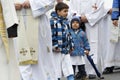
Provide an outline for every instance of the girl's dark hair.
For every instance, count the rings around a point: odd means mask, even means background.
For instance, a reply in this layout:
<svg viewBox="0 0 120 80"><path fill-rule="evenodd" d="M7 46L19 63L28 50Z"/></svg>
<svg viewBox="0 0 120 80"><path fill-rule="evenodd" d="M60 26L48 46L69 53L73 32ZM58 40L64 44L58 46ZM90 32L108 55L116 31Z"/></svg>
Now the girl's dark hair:
<svg viewBox="0 0 120 80"><path fill-rule="evenodd" d="M80 26L80 28L84 31L86 31L85 23L83 21Z"/></svg>
<svg viewBox="0 0 120 80"><path fill-rule="evenodd" d="M69 7L66 3L62 2L60 2L56 4L55 9L56 13L58 10L60 11L64 9L68 9Z"/></svg>

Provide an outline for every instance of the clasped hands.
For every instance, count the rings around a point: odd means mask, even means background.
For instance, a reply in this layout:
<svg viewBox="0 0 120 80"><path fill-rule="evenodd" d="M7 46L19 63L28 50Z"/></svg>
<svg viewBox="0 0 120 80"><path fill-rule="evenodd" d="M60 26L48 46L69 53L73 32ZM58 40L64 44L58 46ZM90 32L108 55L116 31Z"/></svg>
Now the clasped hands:
<svg viewBox="0 0 120 80"><path fill-rule="evenodd" d="M27 0L22 3L15 3L15 9L17 10L21 10L23 8L28 9L26 8L30 8L30 4L29 0Z"/></svg>

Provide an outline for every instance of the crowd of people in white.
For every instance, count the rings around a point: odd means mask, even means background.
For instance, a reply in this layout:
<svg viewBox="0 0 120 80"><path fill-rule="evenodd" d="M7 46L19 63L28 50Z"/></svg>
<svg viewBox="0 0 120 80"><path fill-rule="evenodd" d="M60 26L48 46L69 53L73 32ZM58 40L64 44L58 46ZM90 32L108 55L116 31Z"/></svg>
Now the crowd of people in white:
<svg viewBox="0 0 120 80"><path fill-rule="evenodd" d="M86 34L90 45L90 50L89 54L92 58L98 70L101 74L106 74L113 73L114 68L115 66L120 67L120 57L119 59L120 53L120 42L119 21L117 26L115 23L111 18L111 17L113 10L112 6L114 0L61 0L0 0L0 61L0 70L1 74L0 76L0 80L59 80L62 76L67 77L68 80L74 80L75 77L71 79L71 75L78 75L73 73L72 64L67 70L65 67L71 64L69 57L58 59L62 62L59 63L60 68L55 69L57 65L55 61L57 61L58 56L54 55L52 44L52 33L50 19L51 18L50 14L51 12L56 10L55 5L61 2L65 3L69 6L68 10L68 14L67 16L68 20L72 19L73 15L78 16L80 17L80 21L84 23L85 31ZM94 69L88 61L86 57L85 60L85 68L87 75L88 78L96 78L96 74ZM63 75L62 71L66 71L67 76ZM69 60L67 62L63 62L65 61ZM61 55L59 56L63 56L65 55ZM72 71L71 71L69 70L70 68ZM57 75L61 75L60 77ZM82 80L86 80L88 79L84 79ZM64 59L63 61L61 60ZM58 73L61 72L60 74Z"/></svg>

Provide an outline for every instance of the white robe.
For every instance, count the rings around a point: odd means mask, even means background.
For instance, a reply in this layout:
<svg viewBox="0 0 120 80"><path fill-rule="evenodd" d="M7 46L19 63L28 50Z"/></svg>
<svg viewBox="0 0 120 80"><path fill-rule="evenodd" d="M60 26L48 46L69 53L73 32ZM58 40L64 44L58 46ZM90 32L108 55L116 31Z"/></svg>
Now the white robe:
<svg viewBox="0 0 120 80"><path fill-rule="evenodd" d="M56 78L56 74L55 74L55 65L54 65L54 58L53 58L53 53L52 53L52 38L51 38L51 28L50 28L50 23L45 13L46 13L46 11L47 11L53 7L51 7L48 9L48 7L47 6L49 6L51 3L54 3L54 0L47 0L47 2L44 4L44 2L43 2L44 0L30 0L30 5L31 5L31 11L33 13L33 15L35 17L35 20L36 20L36 17L38 20L39 21L38 27L39 26L39 29L38 29L38 39L39 39L39 42L38 42L38 48L39 48L39 51L38 51L38 64L34 64L34 65L24 65L24 66L19 66L20 70L23 80L39 80L40 78L41 80L57 80L57 78ZM45 8L46 10L44 11L43 9ZM31 24L31 21L29 22ZM46 6L46 4L48 5ZM40 10L42 8L42 10ZM47 7L47 10L46 7ZM29 15L32 16L32 15ZM48 49L49 46L49 49ZM43 10L43 12L42 11ZM33 33L33 34L35 34ZM24 1L24 0L23 0ZM48 2L48 3L47 3ZM50 4L49 3L50 3ZM32 23L33 24L33 23ZM28 26L29 27L29 26Z"/></svg>
<svg viewBox="0 0 120 80"><path fill-rule="evenodd" d="M112 27L114 27L112 23L111 16L112 15L107 14L103 20L104 21L100 24L104 24L102 25L105 26L104 31L104 41L103 45L104 43L104 48L105 52L104 52L102 57L103 57L102 61L103 59L102 65L103 69L102 70L107 67L118 66L120 66L120 60L118 56L120 56L119 52L120 50L120 40L119 38L117 43L113 42L110 41L111 35ZM106 10L107 11L112 8L112 6L113 0L110 0L109 2L106 0L104 0L105 4L104 6Z"/></svg>
<svg viewBox="0 0 120 80"><path fill-rule="evenodd" d="M99 37L98 30L98 26L99 28L98 24L101 18L105 16L105 12L103 15L104 10L103 9L103 1L101 0L77 0L73 1L75 0L70 0L70 15L72 15L72 13L77 13L77 15L85 15L87 17L88 21L89 22L85 24L86 26L86 30L87 36L90 44L91 52L90 50L90 55L93 54L94 54L92 57L95 63L96 64L97 64L98 46L99 48L98 41L98 35ZM86 71L89 71L89 72L86 73L91 74L93 73L93 71L92 72L89 70L92 70L91 68L88 64L90 63L87 63L86 66ZM96 3L97 9L96 11L92 6L94 6Z"/></svg>
<svg viewBox="0 0 120 80"><path fill-rule="evenodd" d="M50 24L48 19L46 15L44 14L40 16L39 29L39 51L38 58L39 56L38 60L38 64L32 66L33 68L33 80L37 80L41 79L42 80L57 80L55 72L55 68L53 55L52 50L52 42L51 33L51 29L49 24ZM49 46L50 52L47 50L47 46Z"/></svg>
<svg viewBox="0 0 120 80"><path fill-rule="evenodd" d="M16 56L14 51L13 40L11 39L9 39L10 51L10 58L9 63L7 63L7 59L5 49L3 43L1 39L1 36L0 38L0 60L1 58L0 67L0 71L2 74L0 76L0 80L22 80L20 78L20 74L17 62Z"/></svg>
<svg viewBox="0 0 120 80"><path fill-rule="evenodd" d="M17 62L16 56L14 51L13 40L14 39L8 39L9 43L9 54L10 52L9 57L9 63L7 63L7 59L5 47L1 37L1 34L0 36L0 61L1 59L0 64L0 72L1 72L0 76L0 80L20 80L20 75ZM3 13L3 17L6 25L6 29L10 27L14 24L16 23L16 24L18 23L17 18L15 11L14 5L12 1L8 0L0 0L0 4L2 5ZM7 7L6 5L7 3Z"/></svg>
<svg viewBox="0 0 120 80"><path fill-rule="evenodd" d="M99 26L100 26L99 29L99 45L101 48L99 50L98 56L99 55L98 61L99 67L101 69L99 69L102 73L103 71L106 67L110 67L114 65L114 62L113 64L114 61L112 61L114 56L114 52L115 46L116 43L110 41L111 37L111 32L113 25L112 24L111 15L110 14L106 14L106 16L100 21ZM110 0L109 2L106 0L104 0L104 10L108 12L112 7L112 4L113 0Z"/></svg>
<svg viewBox="0 0 120 80"><path fill-rule="evenodd" d="M8 28L11 27L13 24L15 24L15 23L18 24L18 19L17 19L17 16L15 11L14 4L13 4L13 1L10 0L1 0L2 6L4 6L2 7L3 8L3 15L5 20L6 28ZM5 5L8 4L8 6ZM9 15L9 18L8 18ZM9 6L9 7L8 6Z"/></svg>

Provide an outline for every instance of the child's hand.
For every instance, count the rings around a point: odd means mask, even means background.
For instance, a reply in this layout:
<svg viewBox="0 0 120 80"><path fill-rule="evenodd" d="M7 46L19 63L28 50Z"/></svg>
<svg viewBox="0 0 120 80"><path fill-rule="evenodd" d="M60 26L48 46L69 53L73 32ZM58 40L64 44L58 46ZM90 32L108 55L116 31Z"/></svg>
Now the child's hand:
<svg viewBox="0 0 120 80"><path fill-rule="evenodd" d="M60 48L54 48L53 51L57 53L61 52L60 51Z"/></svg>
<svg viewBox="0 0 120 80"><path fill-rule="evenodd" d="M86 55L89 55L89 51L87 50L84 51Z"/></svg>
<svg viewBox="0 0 120 80"><path fill-rule="evenodd" d="M71 54L74 49L75 48L71 48L69 52Z"/></svg>
<svg viewBox="0 0 120 80"><path fill-rule="evenodd" d="M112 23L113 21L113 26L114 24L117 28L118 24L118 20L113 20Z"/></svg>

